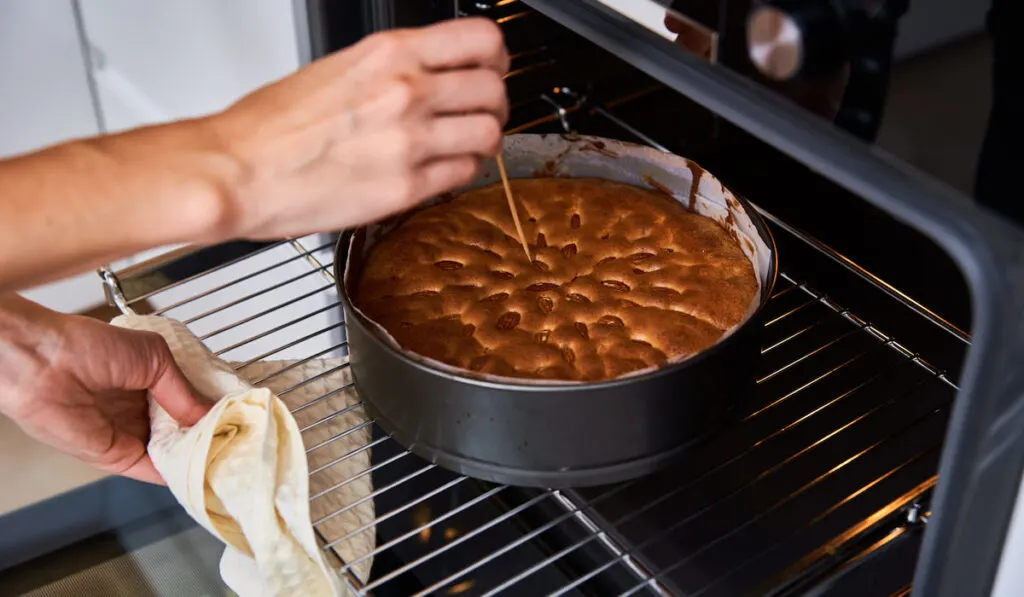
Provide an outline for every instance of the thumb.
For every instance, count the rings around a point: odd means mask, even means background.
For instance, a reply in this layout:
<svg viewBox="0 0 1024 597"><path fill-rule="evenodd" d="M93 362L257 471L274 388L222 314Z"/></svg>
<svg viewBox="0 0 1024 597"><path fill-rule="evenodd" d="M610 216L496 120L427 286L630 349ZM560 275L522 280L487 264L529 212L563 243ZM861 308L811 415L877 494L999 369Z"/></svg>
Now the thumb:
<svg viewBox="0 0 1024 597"><path fill-rule="evenodd" d="M154 381L148 389L150 397L158 403L179 425L187 427L196 424L211 408L212 404L198 393L184 375L174 360L173 356L162 337L156 336L157 341L154 351L156 374Z"/></svg>

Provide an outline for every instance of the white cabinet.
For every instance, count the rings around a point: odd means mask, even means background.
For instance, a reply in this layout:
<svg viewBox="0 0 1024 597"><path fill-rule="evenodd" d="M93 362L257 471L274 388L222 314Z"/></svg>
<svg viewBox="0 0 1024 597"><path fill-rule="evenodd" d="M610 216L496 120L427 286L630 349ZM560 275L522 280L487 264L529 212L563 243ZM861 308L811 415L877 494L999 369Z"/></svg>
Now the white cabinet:
<svg viewBox="0 0 1024 597"><path fill-rule="evenodd" d="M0 157L21 153L71 138L97 134L98 128L89 90L80 41L70 0L24 0L11 2L0 2Z"/></svg>
<svg viewBox="0 0 1024 597"><path fill-rule="evenodd" d="M92 60L101 109L107 129L113 131L145 124L201 115L222 109L249 91L283 76L297 68L299 59L291 0L220 0L213 2L200 0L80 0L85 32L93 55Z"/></svg>

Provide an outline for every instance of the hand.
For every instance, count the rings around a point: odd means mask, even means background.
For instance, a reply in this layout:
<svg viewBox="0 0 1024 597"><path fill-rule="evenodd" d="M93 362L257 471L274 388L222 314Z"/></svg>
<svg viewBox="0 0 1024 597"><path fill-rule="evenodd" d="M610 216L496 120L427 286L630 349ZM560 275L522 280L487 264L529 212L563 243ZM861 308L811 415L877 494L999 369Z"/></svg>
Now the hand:
<svg viewBox="0 0 1024 597"><path fill-rule="evenodd" d="M197 423L210 406L197 396L176 365L163 338L156 334L120 329L92 319L57 314L16 296L0 297L0 412L14 420L27 434L98 469L152 483L164 483L146 452L149 430L147 393L184 427Z"/></svg>
<svg viewBox="0 0 1024 597"><path fill-rule="evenodd" d="M490 20L466 18L419 29L390 31L374 35L350 48L317 61L285 79L254 92L210 121L240 169L229 193L228 235L264 239L346 228L367 223L411 207L429 197L467 183L477 175L481 159L498 152L508 109L503 77L510 63L499 28Z"/></svg>

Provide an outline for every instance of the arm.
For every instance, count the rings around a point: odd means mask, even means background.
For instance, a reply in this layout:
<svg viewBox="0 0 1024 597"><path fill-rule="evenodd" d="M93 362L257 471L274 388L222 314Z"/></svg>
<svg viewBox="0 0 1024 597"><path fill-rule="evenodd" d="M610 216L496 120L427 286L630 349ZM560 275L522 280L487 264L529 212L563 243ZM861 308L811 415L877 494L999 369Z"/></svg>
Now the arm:
<svg viewBox="0 0 1024 597"><path fill-rule="evenodd" d="M0 291L17 289L46 282L156 246L178 243L214 241L223 230L223 206L234 166L213 135L210 120L196 120L137 130L117 135L74 141L32 154L0 161Z"/></svg>
<svg viewBox="0 0 1024 597"><path fill-rule="evenodd" d="M50 281L151 247L177 243L213 243L235 238L269 239L338 229L361 224L407 209L425 198L468 182L477 174L480 158L497 153L507 109L503 76L509 61L497 25L482 19L462 19L426 28L383 33L311 64L291 76L254 92L223 112L207 117L66 144L0 163L0 293Z"/></svg>

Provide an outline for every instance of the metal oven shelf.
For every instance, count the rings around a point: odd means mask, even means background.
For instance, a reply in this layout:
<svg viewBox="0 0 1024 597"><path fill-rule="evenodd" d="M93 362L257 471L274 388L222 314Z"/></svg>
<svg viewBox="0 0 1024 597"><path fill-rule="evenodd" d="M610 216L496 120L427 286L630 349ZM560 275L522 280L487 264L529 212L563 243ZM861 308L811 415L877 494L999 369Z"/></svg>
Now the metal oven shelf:
<svg viewBox="0 0 1024 597"><path fill-rule="evenodd" d="M371 450L370 466L357 476L373 475L377 538L372 575L364 587L349 571L356 562L343 562L343 574L356 594L515 594L588 595L593 594L722 595L784 592L811 577L832 573L852 561L869 558L892 542L917 534L925 521L946 422L956 389L955 375L939 367L843 305L858 292L825 296L808 280L788 270L784 254L780 283L768 306L762 372L753 396L734 421L663 473L611 487L584 490L540 491L488 484L452 474L407 452L375 427L367 444L325 466L334 466L357 453ZM158 313L184 321L220 357L237 362L241 375L256 360L307 359L346 355L345 327L331 273L334 244L323 235L271 244L217 267L220 283L208 274L190 276L124 297L121 289L129 275L102 272L114 302L126 313L144 302ZM962 348L968 340L868 276L851 269L857 284L882 292L896 309L909 309L922 326L940 330ZM776 233L792 236L810 252L828 251L777 222ZM617 121L606 107L580 104L573 109ZM624 123L623 133L652 141ZM374 424L367 422L336 436L333 440ZM325 545L328 550L364 529ZM313 401L322 401L346 388L337 388ZM564 111L546 121L564 123Z"/></svg>

